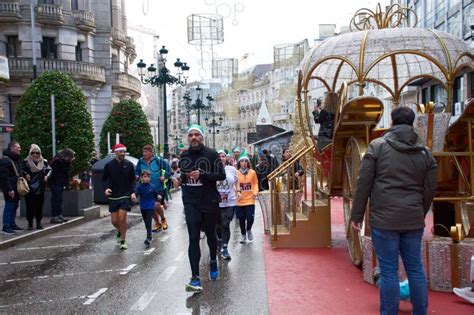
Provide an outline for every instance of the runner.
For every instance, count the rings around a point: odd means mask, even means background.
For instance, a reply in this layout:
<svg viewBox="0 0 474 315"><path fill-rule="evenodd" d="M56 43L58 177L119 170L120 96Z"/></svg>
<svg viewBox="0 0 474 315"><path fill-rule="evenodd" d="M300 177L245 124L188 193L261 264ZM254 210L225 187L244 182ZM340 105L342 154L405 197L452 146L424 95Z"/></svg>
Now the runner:
<svg viewBox="0 0 474 315"><path fill-rule="evenodd" d="M236 203L236 191L239 189L236 169L233 165L233 160L227 156L224 150L219 150L218 152L221 160L225 166L226 180L217 182L217 188L221 196L221 203L219 203L220 210L219 212L216 231L218 239L218 250L219 248L223 259L230 261L231 257L228 251L228 245L230 238L230 223L234 215Z"/></svg>
<svg viewBox="0 0 474 315"><path fill-rule="evenodd" d="M151 175L150 171L146 170L143 170L140 177L141 182L138 186L136 190L136 194L140 201L140 208L145 226L147 234L144 243L146 246L150 246L152 239L152 217L154 212L155 206L155 202L162 197L158 195L158 191L156 190L156 186L150 183ZM132 201L136 201L136 197L135 199Z"/></svg>
<svg viewBox="0 0 474 315"><path fill-rule="evenodd" d="M237 173L239 185L239 189L237 192L237 204L236 211L239 222L241 233L240 244L245 244L247 239L249 242L253 242L254 238L251 229L254 222L255 208L255 200L258 193L258 180L255 171L251 169L249 158L246 154L240 156L238 162L238 169Z"/></svg>
<svg viewBox="0 0 474 315"><path fill-rule="evenodd" d="M138 179L143 170L148 170L151 174L151 183L156 186L158 193L161 197L159 201L155 203L155 210L153 214L155 225L152 231L159 231L160 229L167 230L168 228L168 224L164 214L165 192L164 183L170 175L170 165L163 159L155 155L153 147L150 145L145 145L142 150L143 155L137 164L135 171L136 178ZM160 221L160 216L161 218L161 224Z"/></svg>
<svg viewBox="0 0 474 315"><path fill-rule="evenodd" d="M118 232L116 238L121 250L126 250L128 246L125 239L127 227L127 212L131 210L130 198L136 198L134 192L135 183L134 168L133 164L129 161L125 159L126 151L126 147L122 144L117 144L113 147L116 157L105 165L102 179L104 187L107 187L104 194L108 197L109 203L109 212L111 212L111 219L113 226L117 228Z"/></svg>
<svg viewBox="0 0 474 315"><path fill-rule="evenodd" d="M201 227L204 227L210 252L210 280L216 280L218 276L217 253L216 224L219 209L220 195L216 188L216 181L223 180L226 178L224 167L216 151L203 145L204 137L204 132L202 127L198 125L191 125L188 129L188 138L190 146L188 150L182 154L179 165L181 170L182 196L189 238L189 244L188 253L191 267L192 277L190 282L186 287L186 291L191 291L198 292L202 291L199 269L199 263L201 255L200 246L200 233Z"/></svg>

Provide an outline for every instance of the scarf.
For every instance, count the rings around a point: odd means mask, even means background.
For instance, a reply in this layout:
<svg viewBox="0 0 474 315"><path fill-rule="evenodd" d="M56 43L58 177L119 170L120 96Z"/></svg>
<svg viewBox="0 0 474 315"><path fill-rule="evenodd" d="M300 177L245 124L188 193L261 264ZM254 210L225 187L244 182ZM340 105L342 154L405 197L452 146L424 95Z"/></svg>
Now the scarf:
<svg viewBox="0 0 474 315"><path fill-rule="evenodd" d="M240 172L244 175L247 175L249 171L249 169L247 168L240 168Z"/></svg>
<svg viewBox="0 0 474 315"><path fill-rule="evenodd" d="M38 145L34 144L33 143L30 147L29 153L27 158L25 159L32 173L36 173L42 171L44 168L44 159L42 155L41 156L41 151ZM32 155L30 154L34 151L36 151L40 152L40 154L38 158L40 160L36 161L34 160Z"/></svg>

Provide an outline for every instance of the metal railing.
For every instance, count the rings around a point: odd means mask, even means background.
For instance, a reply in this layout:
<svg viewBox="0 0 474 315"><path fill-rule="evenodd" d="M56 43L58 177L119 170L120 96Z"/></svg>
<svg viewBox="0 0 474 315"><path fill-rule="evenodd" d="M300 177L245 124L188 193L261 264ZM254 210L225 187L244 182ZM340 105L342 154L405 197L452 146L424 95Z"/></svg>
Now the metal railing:
<svg viewBox="0 0 474 315"><path fill-rule="evenodd" d="M46 71L57 70L68 74L75 78L87 79L91 81L96 81L105 83L105 70L103 66L90 63L66 60L48 59L37 59L37 67L38 75ZM32 77L33 70L32 59L30 58L11 58L8 60L11 77L20 76Z"/></svg>
<svg viewBox="0 0 474 315"><path fill-rule="evenodd" d="M286 185L286 211L283 213L290 213L292 217L292 223L295 227L297 219L297 212L300 207L303 200L308 200L308 178L310 181L310 186L312 205L312 211L315 211L315 202L316 196L315 192L316 174L309 166L306 156L315 150L314 144L297 152L289 159L283 162L273 171L267 176L270 186L270 198L272 213L272 217L271 222L273 230L273 235L274 239L278 239L278 225L281 225L281 214L282 216L280 195L285 192L282 190ZM296 175L296 166L299 162L302 164L303 175L299 179Z"/></svg>

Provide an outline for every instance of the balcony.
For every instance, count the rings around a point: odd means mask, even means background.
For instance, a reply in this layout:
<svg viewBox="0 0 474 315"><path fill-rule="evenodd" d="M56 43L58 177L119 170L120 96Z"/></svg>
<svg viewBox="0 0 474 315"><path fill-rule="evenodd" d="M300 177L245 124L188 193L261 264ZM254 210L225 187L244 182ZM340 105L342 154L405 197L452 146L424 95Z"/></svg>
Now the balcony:
<svg viewBox="0 0 474 315"><path fill-rule="evenodd" d="M76 27L84 31L88 32L95 31L96 27L95 21L95 17L93 12L82 10L78 11L73 11L74 20L75 20Z"/></svg>
<svg viewBox="0 0 474 315"><path fill-rule="evenodd" d="M0 2L0 23L2 23L7 22L7 23L19 21L21 20L20 8L18 2Z"/></svg>
<svg viewBox="0 0 474 315"><path fill-rule="evenodd" d="M134 62L134 61L137 56L136 51L136 47L134 43L134 39L131 37L127 36L126 39L126 51L129 56L129 62L130 64Z"/></svg>
<svg viewBox="0 0 474 315"><path fill-rule="evenodd" d="M120 92L130 96L133 98L139 98L141 94L141 83L139 79L127 73L117 72L112 74L113 75L112 88Z"/></svg>
<svg viewBox="0 0 474 315"><path fill-rule="evenodd" d="M64 21L63 12L62 6L58 5L44 4L38 4L36 7L36 13L37 19L40 23L54 25L63 25Z"/></svg>
<svg viewBox="0 0 474 315"><path fill-rule="evenodd" d="M113 28L111 31L112 41L114 45L121 47L126 45L126 36L124 32L122 30Z"/></svg>
<svg viewBox="0 0 474 315"><path fill-rule="evenodd" d="M80 81L85 83L102 84L106 82L105 77L105 70L103 66L90 63L81 62L66 60L42 59L37 59L37 69L38 75L46 71L56 70L68 74L76 81ZM32 66L32 58L11 58L8 60L11 80L26 78L27 79L31 79L33 75Z"/></svg>

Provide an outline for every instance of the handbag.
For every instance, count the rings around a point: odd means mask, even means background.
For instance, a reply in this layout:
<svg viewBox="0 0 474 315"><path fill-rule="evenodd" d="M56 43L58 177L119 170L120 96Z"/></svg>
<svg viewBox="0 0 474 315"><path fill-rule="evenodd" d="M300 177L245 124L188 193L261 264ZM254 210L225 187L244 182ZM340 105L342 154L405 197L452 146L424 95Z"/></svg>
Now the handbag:
<svg viewBox="0 0 474 315"><path fill-rule="evenodd" d="M13 168L17 177L17 191L21 197L29 193L30 189L27 180L19 174L15 164L9 157L7 157L12 163Z"/></svg>
<svg viewBox="0 0 474 315"><path fill-rule="evenodd" d="M30 193L34 194L38 194L40 191L40 177L38 173L37 175L32 178L29 183L29 189Z"/></svg>

